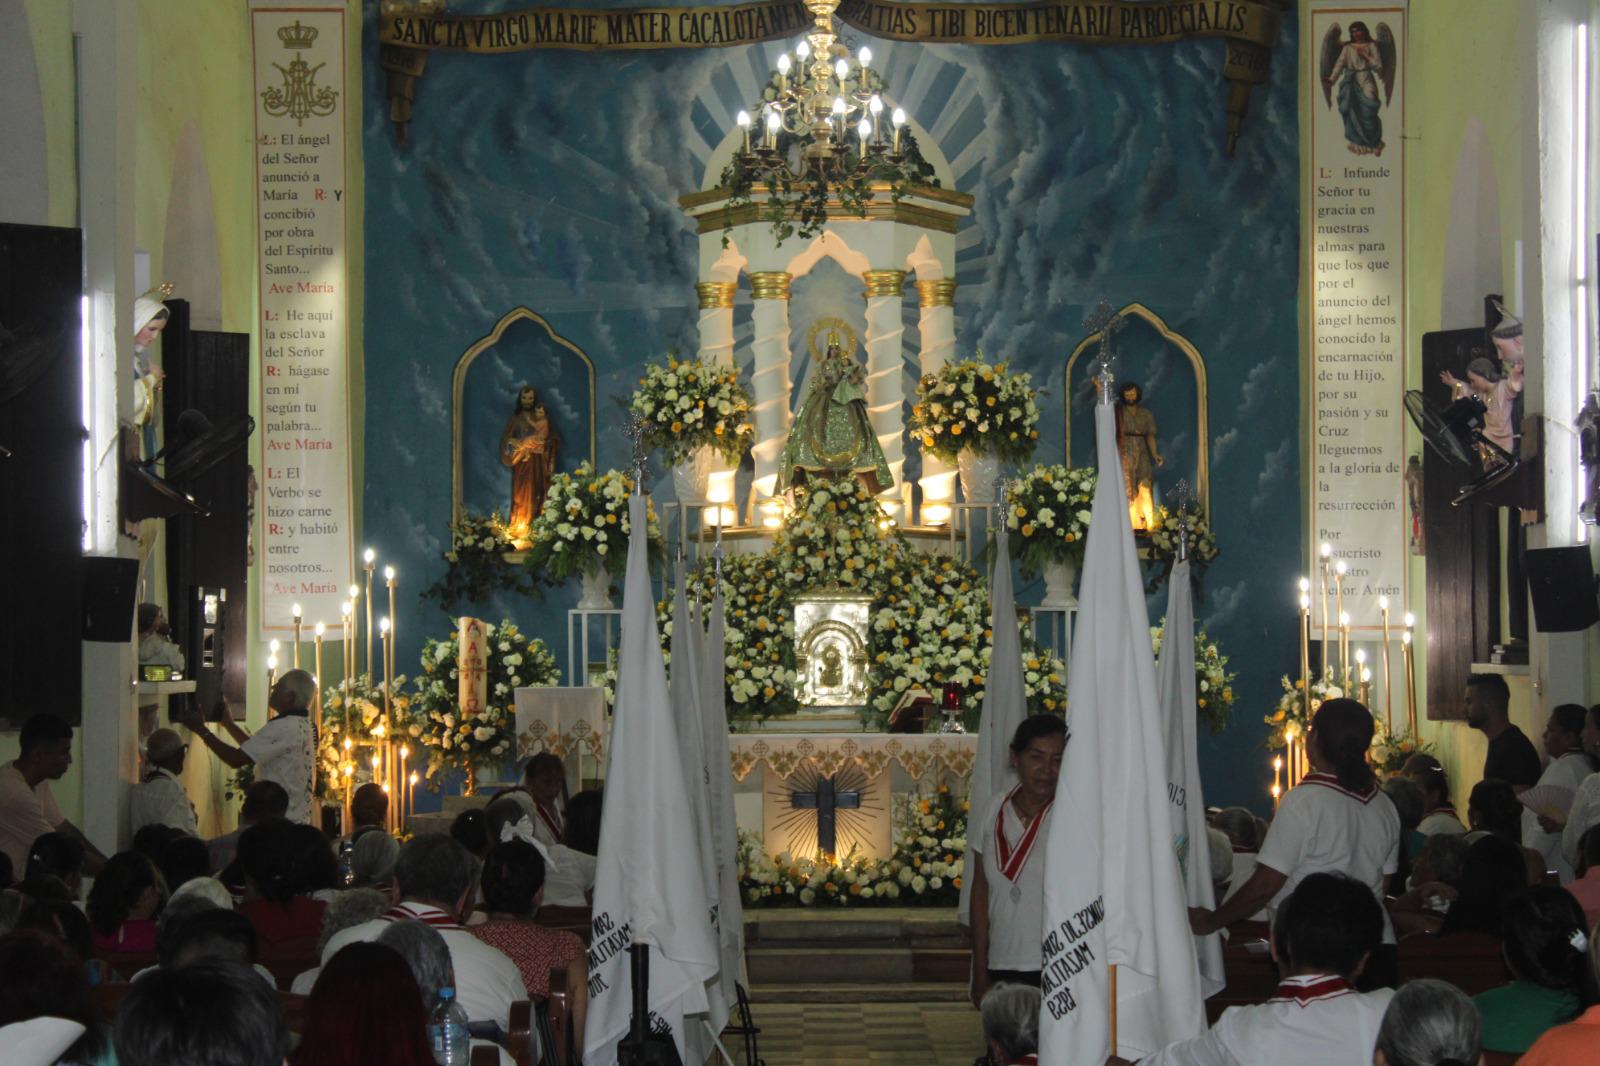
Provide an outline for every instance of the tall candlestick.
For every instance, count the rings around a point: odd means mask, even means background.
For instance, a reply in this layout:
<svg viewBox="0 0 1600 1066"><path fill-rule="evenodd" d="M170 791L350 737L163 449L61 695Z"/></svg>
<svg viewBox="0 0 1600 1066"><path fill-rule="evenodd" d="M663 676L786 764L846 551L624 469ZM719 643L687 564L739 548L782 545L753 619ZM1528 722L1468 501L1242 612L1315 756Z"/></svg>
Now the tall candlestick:
<svg viewBox="0 0 1600 1066"><path fill-rule="evenodd" d="M1274 782L1273 783L1273 794L1275 802L1280 792L1281 781L1284 762L1282 756L1274 756L1273 761Z"/></svg>
<svg viewBox="0 0 1600 1066"><path fill-rule="evenodd" d="M1335 589L1336 595L1336 611L1341 627L1338 651L1341 682L1341 688L1348 690L1349 654L1347 629L1348 617L1345 611L1343 599L1343 582L1349 566L1341 559L1334 562Z"/></svg>
<svg viewBox="0 0 1600 1066"><path fill-rule="evenodd" d="M342 648L343 677L341 681L343 692L343 728L347 745L350 732L350 711L353 650L353 631L354 603L350 599L341 604Z"/></svg>
<svg viewBox="0 0 1600 1066"><path fill-rule="evenodd" d="M322 655L326 629L325 624L319 621L314 628L314 656L313 660L314 672L313 678L315 689L314 705L315 709L315 726L320 731L322 724L323 698L323 666Z"/></svg>
<svg viewBox="0 0 1600 1066"><path fill-rule="evenodd" d="M1301 614L1301 679L1302 701L1307 721L1310 715L1311 687L1309 673L1310 600L1308 579L1302 578L1302 590L1299 601Z"/></svg>
<svg viewBox="0 0 1600 1066"><path fill-rule="evenodd" d="M409 746L403 743L400 747L399 781L402 786L398 797L399 809L399 816L397 820L396 831L403 832L408 816L408 806L409 790L403 786L408 778L408 768Z"/></svg>
<svg viewBox="0 0 1600 1066"><path fill-rule="evenodd" d="M266 662L268 677L268 696L270 701L271 693L275 686L278 662L276 646L278 642L273 640L272 648L267 657Z"/></svg>
<svg viewBox="0 0 1600 1066"><path fill-rule="evenodd" d="M366 673L370 677L375 677L377 673L371 661L372 649L372 589L375 559L375 551L368 547L364 552L366 629L365 660Z"/></svg>
<svg viewBox="0 0 1600 1066"><path fill-rule="evenodd" d="M389 650L387 654L388 660L385 665L386 670L391 677L395 672L394 656L397 650L397 632L396 597L397 579L394 567L386 566L384 572L384 577L388 593L388 599L390 634Z"/></svg>
<svg viewBox="0 0 1600 1066"><path fill-rule="evenodd" d="M1321 655L1321 677L1325 683L1328 679L1329 599L1329 581L1332 549L1330 544L1325 542L1320 545L1321 568L1321 626L1320 633Z"/></svg>
<svg viewBox="0 0 1600 1066"><path fill-rule="evenodd" d="M1281 789L1279 784L1275 782L1271 787L1271 794L1274 812L1277 809L1281 798Z"/></svg>
<svg viewBox="0 0 1600 1066"><path fill-rule="evenodd" d="M1370 684L1372 676L1370 668L1363 665L1358 668L1361 695L1360 702L1365 706L1370 704Z"/></svg>
<svg viewBox="0 0 1600 1066"><path fill-rule="evenodd" d="M1405 630L1402 636L1402 650L1408 726L1413 739L1418 737L1418 725L1416 687L1414 665L1414 616L1408 613L1404 616Z"/></svg>
<svg viewBox="0 0 1600 1066"><path fill-rule="evenodd" d="M1385 694L1385 727L1392 733L1393 729L1392 716L1392 691L1390 658L1391 654L1389 616L1389 601L1387 596L1381 596L1379 600L1382 632L1382 677Z"/></svg>
<svg viewBox="0 0 1600 1066"><path fill-rule="evenodd" d="M1348 697L1351 684L1351 679L1349 655L1349 639L1350 617L1346 612L1341 611L1339 615L1339 687Z"/></svg>
<svg viewBox="0 0 1600 1066"><path fill-rule="evenodd" d="M301 665L300 658L302 638L302 610L300 604L296 603L292 605L292 617L294 633L293 667L298 670Z"/></svg>

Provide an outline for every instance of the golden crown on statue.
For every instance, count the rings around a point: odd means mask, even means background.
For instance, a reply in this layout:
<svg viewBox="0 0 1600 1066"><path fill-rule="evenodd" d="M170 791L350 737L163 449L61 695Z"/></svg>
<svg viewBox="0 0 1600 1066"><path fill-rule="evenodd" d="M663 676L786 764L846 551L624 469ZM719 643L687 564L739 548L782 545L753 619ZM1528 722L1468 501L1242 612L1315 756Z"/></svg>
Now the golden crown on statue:
<svg viewBox="0 0 1600 1066"><path fill-rule="evenodd" d="M292 50L305 50L311 48L319 32L315 27L303 27L298 20L291 27L279 27L277 33L285 48Z"/></svg>

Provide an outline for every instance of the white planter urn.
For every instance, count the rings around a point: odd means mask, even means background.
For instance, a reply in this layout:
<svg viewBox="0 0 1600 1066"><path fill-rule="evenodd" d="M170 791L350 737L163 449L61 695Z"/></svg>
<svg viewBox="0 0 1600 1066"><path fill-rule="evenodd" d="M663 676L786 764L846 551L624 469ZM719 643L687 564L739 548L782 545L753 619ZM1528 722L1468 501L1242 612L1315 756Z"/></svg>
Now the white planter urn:
<svg viewBox="0 0 1600 1066"><path fill-rule="evenodd" d="M957 463L964 502L970 505L991 504L995 502L995 490L1000 468L1000 459L993 455L979 455L969 448L959 452Z"/></svg>
<svg viewBox="0 0 1600 1066"><path fill-rule="evenodd" d="M608 610L613 608L610 585L610 575L602 565L581 572L581 596L577 606L579 610Z"/></svg>
<svg viewBox="0 0 1600 1066"><path fill-rule="evenodd" d="M1051 609L1066 610L1075 609L1079 603L1074 591L1077 577L1077 564L1073 561L1051 561L1044 565L1045 594L1040 606Z"/></svg>
<svg viewBox="0 0 1600 1066"><path fill-rule="evenodd" d="M672 476L675 495L680 505L706 501L710 474L715 470L717 454L710 446L702 446L694 451L687 460L672 467Z"/></svg>

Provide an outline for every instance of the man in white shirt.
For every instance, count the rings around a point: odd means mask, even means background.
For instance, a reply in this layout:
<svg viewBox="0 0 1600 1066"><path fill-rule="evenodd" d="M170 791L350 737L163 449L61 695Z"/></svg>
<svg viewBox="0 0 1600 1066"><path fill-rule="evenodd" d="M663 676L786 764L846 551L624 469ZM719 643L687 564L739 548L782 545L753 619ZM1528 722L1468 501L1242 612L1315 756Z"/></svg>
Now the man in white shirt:
<svg viewBox="0 0 1600 1066"><path fill-rule="evenodd" d="M970 913L973 944L971 999L978 1006L991 985L1003 981L1039 987L1042 964L1044 862L1044 846L1067 736L1063 718L1041 713L1022 720L1010 744L1011 758L1020 784L991 804L974 827L969 822L969 869L973 878Z"/></svg>
<svg viewBox="0 0 1600 1066"><path fill-rule="evenodd" d="M254 764L256 781L272 781L282 786L289 797L287 817L291 822L311 823L315 745L314 731L308 716L308 708L315 695L315 683L308 672L294 668L280 677L269 696L269 710L276 715L252 736L241 728L226 714L219 724L239 742L237 748L217 737L208 729L197 709L191 708L183 723L224 763L235 770Z"/></svg>
<svg viewBox="0 0 1600 1066"><path fill-rule="evenodd" d="M174 730L161 728L151 733L146 745L146 759L152 768L143 781L131 790L129 803L130 833L135 834L146 825L155 824L169 826L192 836L198 836L197 815L181 781L187 746Z"/></svg>
<svg viewBox="0 0 1600 1066"><path fill-rule="evenodd" d="M1383 911L1365 885L1341 874L1314 873L1304 878L1278 910L1272 936L1272 953L1284 975L1275 995L1264 1004L1228 1008L1206 1034L1170 1045L1140 1061L1142 1066L1256 1066L1267 1063L1299 1062L1321 1066L1369 1066L1385 1011L1394 994L1390 988L1361 994L1352 987L1381 941ZM1122 1066L1126 1061L1113 1056L1107 1063Z"/></svg>
<svg viewBox="0 0 1600 1066"><path fill-rule="evenodd" d="M19 754L17 759L0 767L0 848L11 858L14 874L20 879L24 873L30 848L37 838L51 832L61 832L76 838L85 848L84 870L92 876L98 874L107 859L78 828L64 817L51 792L49 781L60 779L71 765L72 726L54 715L36 714L26 721L19 735Z"/></svg>
<svg viewBox="0 0 1600 1066"><path fill-rule="evenodd" d="M509 1029L511 1004L529 997L516 964L504 953L480 940L458 922L468 907L474 886L474 863L466 849L446 834L417 835L403 846L393 875L402 901L382 917L342 930L329 939L320 958L324 965L347 943L374 941L395 921L415 920L429 925L440 933L449 950L455 975L456 996L471 1022L494 1022L503 1032Z"/></svg>

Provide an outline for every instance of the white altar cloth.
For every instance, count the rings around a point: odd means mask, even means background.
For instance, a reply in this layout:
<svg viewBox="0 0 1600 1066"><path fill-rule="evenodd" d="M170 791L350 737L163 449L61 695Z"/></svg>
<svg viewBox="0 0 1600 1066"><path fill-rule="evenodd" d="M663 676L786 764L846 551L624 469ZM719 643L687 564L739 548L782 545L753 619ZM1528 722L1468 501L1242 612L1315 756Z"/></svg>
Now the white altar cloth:
<svg viewBox="0 0 1600 1066"><path fill-rule="evenodd" d="M895 764L914 780L947 773L965 779L972 773L978 734L902 734L862 733L835 735L804 733L790 734L754 733L730 735L730 754L734 778L742 783L759 764L781 778L787 778L808 762L825 775L832 775L847 764L854 764L872 778Z"/></svg>

